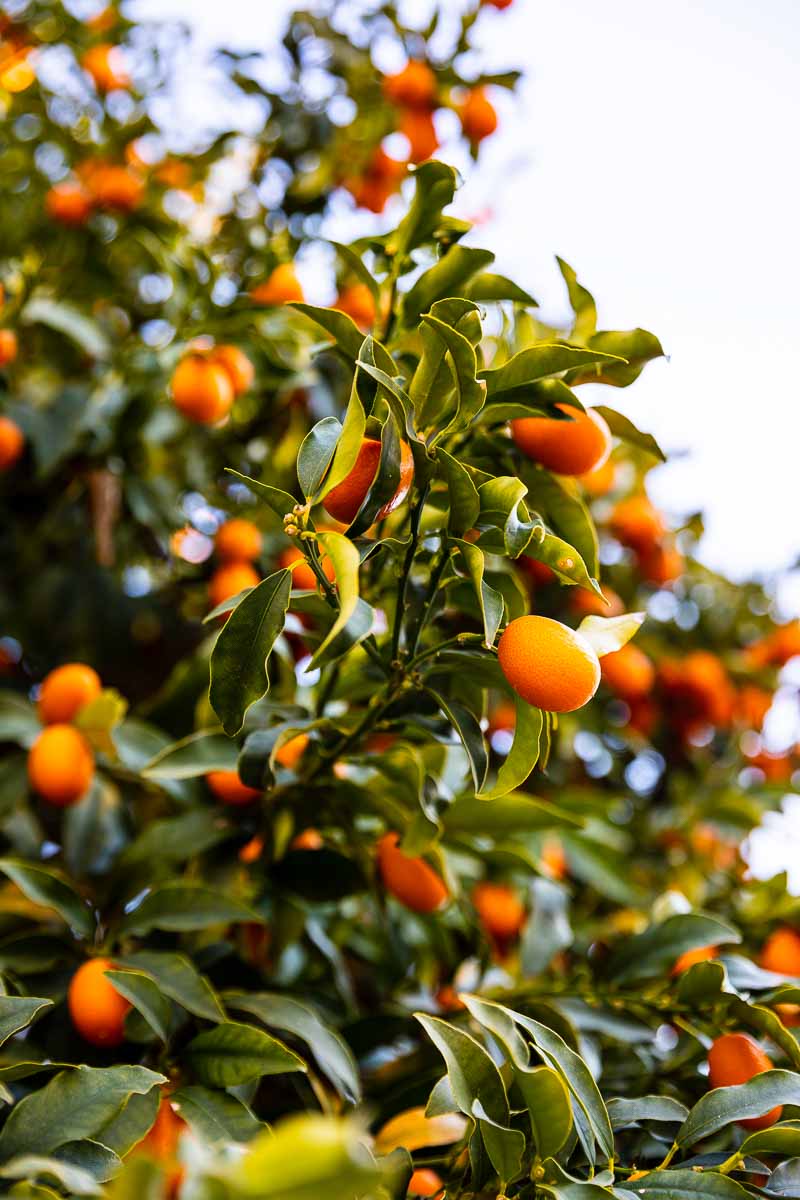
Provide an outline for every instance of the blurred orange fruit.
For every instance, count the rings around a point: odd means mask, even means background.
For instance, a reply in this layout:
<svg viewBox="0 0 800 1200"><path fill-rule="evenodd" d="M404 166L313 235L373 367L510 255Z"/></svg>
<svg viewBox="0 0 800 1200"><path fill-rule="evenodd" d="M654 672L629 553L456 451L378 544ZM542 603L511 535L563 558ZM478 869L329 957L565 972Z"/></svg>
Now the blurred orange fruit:
<svg viewBox="0 0 800 1200"><path fill-rule="evenodd" d="M44 724L63 723L72 721L80 709L100 695L102 687L100 678L94 669L84 663L67 663L53 670L43 680L38 699L38 710L40 718Z"/></svg>
<svg viewBox="0 0 800 1200"><path fill-rule="evenodd" d="M448 899L447 889L442 879L422 858L406 855L399 847L399 834L390 831L379 840L377 848L378 867L384 886L400 902L413 911L420 913L431 913L442 907Z"/></svg>
<svg viewBox="0 0 800 1200"><path fill-rule="evenodd" d="M470 90L464 100L457 107L463 133L472 145L476 145L496 131L498 123L497 114L483 87L477 87ZM595 469L593 464L581 470L569 473L579 474Z"/></svg>
<svg viewBox="0 0 800 1200"><path fill-rule="evenodd" d="M600 661L602 677L606 685L622 700L640 699L646 696L652 691L656 676L655 668L649 657L637 646L629 642L618 650L603 656Z"/></svg>
<svg viewBox="0 0 800 1200"><path fill-rule="evenodd" d="M125 1038L124 1024L126 1016L132 1007L130 1002L117 991L105 972L114 968L115 964L108 958L99 957L88 960L77 969L70 982L67 993L67 1006L73 1026L83 1039L93 1045L105 1048L118 1046Z"/></svg>
<svg viewBox="0 0 800 1200"><path fill-rule="evenodd" d="M259 574L249 562L233 562L217 569L212 576L208 584L208 594L212 609L246 589L257 586L261 581Z"/></svg>
<svg viewBox="0 0 800 1200"><path fill-rule="evenodd" d="M287 262L276 265L266 280L250 290L249 295L252 301L260 305L273 306L294 302L303 302L305 297L293 263Z"/></svg>
<svg viewBox="0 0 800 1200"><path fill-rule="evenodd" d="M171 388L174 406L188 419L201 424L214 424L227 415L234 401L234 389L230 376L224 367L202 354L190 354L181 359L172 375Z"/></svg>
<svg viewBox="0 0 800 1200"><path fill-rule="evenodd" d="M436 102L437 92L437 83L435 74L426 63L411 59L400 72L385 77L383 83L384 94L389 101L399 106L414 109L423 109L431 107Z"/></svg>
<svg viewBox="0 0 800 1200"><path fill-rule="evenodd" d="M10 418L0 415L0 471L8 470L16 463L23 453L25 442L24 434L17 424Z"/></svg>
<svg viewBox="0 0 800 1200"><path fill-rule="evenodd" d="M238 806L248 804L261 796L262 792L243 783L236 770L222 770L210 772L206 775L206 782L215 796L225 804L231 806Z"/></svg>
<svg viewBox="0 0 800 1200"><path fill-rule="evenodd" d="M59 807L68 807L80 800L92 783L94 772L94 759L89 743L79 731L69 724L58 723L49 725L39 734L29 752L27 764L28 777L32 787L44 799Z"/></svg>
<svg viewBox="0 0 800 1200"><path fill-rule="evenodd" d="M220 558L227 562L246 562L256 560L261 553L263 541L260 529L252 522L243 518L232 518L224 523L218 530L215 537L215 551Z"/></svg>

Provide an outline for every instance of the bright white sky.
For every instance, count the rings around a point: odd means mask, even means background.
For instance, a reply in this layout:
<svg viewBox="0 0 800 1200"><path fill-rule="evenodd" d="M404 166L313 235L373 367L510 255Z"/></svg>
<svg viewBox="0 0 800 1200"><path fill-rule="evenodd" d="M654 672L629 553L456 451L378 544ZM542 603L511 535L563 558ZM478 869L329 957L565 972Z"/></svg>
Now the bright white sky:
<svg viewBox="0 0 800 1200"><path fill-rule="evenodd" d="M800 124L800 7L797 0L603 0L516 0L507 12L486 11L480 18L478 46L494 68L522 67L527 79L515 102L502 97L502 125L464 189L458 205L464 215L492 210L481 240L497 252L499 266L538 296L545 316L563 316L564 292L552 257L557 253L569 261L599 300L601 324L614 329L642 325L658 333L671 361L651 365L633 389L602 396L656 434L667 451L691 453L651 476L655 500L678 515L702 507L707 513L704 560L739 575L788 566L799 552L800 372L794 360L797 337L796 284L799 274L797 135ZM192 23L202 42L268 49L277 38L289 0L137 0L133 9L142 15L183 18ZM428 0L409 0L407 10L427 11ZM458 10L465 0L448 0Z"/></svg>

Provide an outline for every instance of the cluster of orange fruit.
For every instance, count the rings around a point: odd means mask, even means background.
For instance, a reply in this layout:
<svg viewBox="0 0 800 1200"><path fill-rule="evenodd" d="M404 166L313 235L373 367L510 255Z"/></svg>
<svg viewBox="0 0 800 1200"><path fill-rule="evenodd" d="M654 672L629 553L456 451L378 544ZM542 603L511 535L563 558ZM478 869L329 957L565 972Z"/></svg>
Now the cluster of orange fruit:
<svg viewBox="0 0 800 1200"><path fill-rule="evenodd" d="M249 297L256 304L269 307L290 303L302 303L306 299L293 262L285 262L276 265L267 277L249 291ZM364 331L371 329L376 319L377 309L373 293L365 283L347 282L340 288L332 307L349 315L358 327Z"/></svg>
<svg viewBox="0 0 800 1200"><path fill-rule="evenodd" d="M45 197L45 211L51 219L67 226L76 227L84 225L95 208L120 213L130 213L139 208L145 195L146 183L141 173L133 167L93 156L78 164L72 176L50 188Z"/></svg>
<svg viewBox="0 0 800 1200"><path fill-rule="evenodd" d="M215 551L220 563L209 581L208 594L212 608L245 590L256 586L262 578L252 564L261 556L263 542L261 532L253 522L243 518L234 518L223 523L218 530L215 539Z"/></svg>
<svg viewBox="0 0 800 1200"><path fill-rule="evenodd" d="M36 77L32 56L34 48L29 42L27 29L20 25L12 25L8 17L0 14L0 81L0 87L7 92L16 93L22 92L32 84Z"/></svg>
<svg viewBox="0 0 800 1200"><path fill-rule="evenodd" d="M68 663L50 672L42 682L38 700L38 714L45 727L39 734L29 752L27 765L29 781L38 795L57 807L67 807L76 803L85 795L94 778L94 756L89 742L72 722L85 707L100 695L102 686L99 676L90 666L80 663Z"/></svg>
<svg viewBox="0 0 800 1200"><path fill-rule="evenodd" d="M228 415L235 399L250 389L255 381L255 372L252 362L239 347L229 344L221 344L208 348L196 345L180 360L172 376L171 389L174 406L187 418L199 424L215 424Z"/></svg>
<svg viewBox="0 0 800 1200"><path fill-rule="evenodd" d="M21 428L9 417L0 415L0 472L8 470L16 464L23 452L25 444L25 438ZM18 338L14 330L0 327L0 370L14 362L18 354ZM5 294L2 284L0 284L0 308L5 304Z"/></svg>

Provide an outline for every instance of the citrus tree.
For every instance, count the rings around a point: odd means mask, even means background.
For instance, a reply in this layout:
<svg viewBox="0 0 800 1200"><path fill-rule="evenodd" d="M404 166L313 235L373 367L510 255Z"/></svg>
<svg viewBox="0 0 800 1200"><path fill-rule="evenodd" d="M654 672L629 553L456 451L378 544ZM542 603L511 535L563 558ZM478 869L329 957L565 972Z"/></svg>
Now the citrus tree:
<svg viewBox="0 0 800 1200"><path fill-rule="evenodd" d="M515 81L458 74L478 12L419 31L405 28L387 4L351 28L333 5L293 17L285 40L287 79L270 92L255 58L225 59L232 87L264 107L258 134L223 130L187 150L155 119L174 44L162 31L129 25L113 8L92 15L35 3L9 10L0 65L9 181L3 230L3 578L0 953L0 1179L14 1196L342 1197L733 1197L799 1194L800 949L797 905L780 878L759 884L747 877L738 847L791 784L793 757L768 753L762 729L782 668L800 649L798 625L778 625L762 587L733 585L693 560L699 518L673 530L646 497L645 474L663 457L655 440L598 398L632 383L662 349L653 333L599 328L595 301L568 264L559 262L574 317L566 329L546 326L525 288L493 270L493 256L451 210L459 176L437 153L437 107L454 107L473 150L495 127L488 87ZM330 207L345 202L387 216L349 245L332 244L335 303L307 304L296 269ZM369 50L383 36L405 49L407 65L382 78ZM387 154L387 134L404 134L407 160Z"/></svg>

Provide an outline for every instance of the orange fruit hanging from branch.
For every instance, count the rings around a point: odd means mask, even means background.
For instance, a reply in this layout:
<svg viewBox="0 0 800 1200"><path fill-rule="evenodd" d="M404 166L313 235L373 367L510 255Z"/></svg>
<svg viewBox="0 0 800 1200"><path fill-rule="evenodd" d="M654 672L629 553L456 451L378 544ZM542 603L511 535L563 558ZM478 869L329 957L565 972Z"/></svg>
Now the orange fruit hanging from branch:
<svg viewBox="0 0 800 1200"><path fill-rule="evenodd" d="M107 958L98 957L88 960L77 969L70 982L67 994L68 1009L73 1026L84 1040L98 1047L109 1048L117 1046L125 1039L124 1025L126 1016L132 1007L129 1001L117 991L105 972L114 968L115 964Z"/></svg>
<svg viewBox="0 0 800 1200"><path fill-rule="evenodd" d="M584 412L564 404L557 404L557 408L570 416L570 421L541 417L522 418L511 421L512 439L523 453L549 470L562 475L581 475L597 469L606 459L611 449L612 440L608 425L600 414L590 409Z"/></svg>
<svg viewBox="0 0 800 1200"><path fill-rule="evenodd" d="M346 477L327 494L322 503L330 516L346 525L350 525L358 512L377 474L381 452L381 443L377 439L363 438L355 464ZM392 512L406 499L413 480L414 460L410 449L406 443L401 443L400 454L400 479L394 494L382 507L377 514L375 520L382 520Z"/></svg>
<svg viewBox="0 0 800 1200"><path fill-rule="evenodd" d="M514 619L505 629L498 644L498 657L501 668L511 687L530 704L547 711L566 712L582 707L594 696L600 681L600 662L593 648L583 636L559 622L546 617L528 615Z"/></svg>
<svg viewBox="0 0 800 1200"><path fill-rule="evenodd" d="M80 800L90 787L94 774L94 759L88 741L73 725L59 723L46 726L38 736L29 752L27 766L29 780L33 788L42 798L59 807L68 807Z"/></svg>

